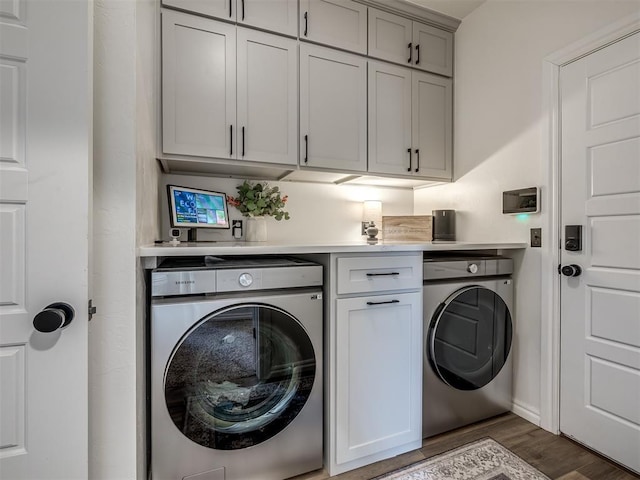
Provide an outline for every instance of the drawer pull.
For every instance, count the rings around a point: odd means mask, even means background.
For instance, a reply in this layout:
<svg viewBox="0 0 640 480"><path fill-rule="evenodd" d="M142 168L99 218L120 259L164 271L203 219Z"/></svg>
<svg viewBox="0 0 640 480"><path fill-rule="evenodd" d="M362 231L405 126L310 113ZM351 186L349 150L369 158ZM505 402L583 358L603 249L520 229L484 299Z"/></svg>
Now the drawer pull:
<svg viewBox="0 0 640 480"><path fill-rule="evenodd" d="M376 305L400 303L400 301L396 299L392 299L394 300L386 301L375 302L367 301L366 304L370 306Z"/></svg>
<svg viewBox="0 0 640 480"><path fill-rule="evenodd" d="M388 273L367 273L366 275L367 277L382 276L396 276L401 274L398 272L390 272Z"/></svg>

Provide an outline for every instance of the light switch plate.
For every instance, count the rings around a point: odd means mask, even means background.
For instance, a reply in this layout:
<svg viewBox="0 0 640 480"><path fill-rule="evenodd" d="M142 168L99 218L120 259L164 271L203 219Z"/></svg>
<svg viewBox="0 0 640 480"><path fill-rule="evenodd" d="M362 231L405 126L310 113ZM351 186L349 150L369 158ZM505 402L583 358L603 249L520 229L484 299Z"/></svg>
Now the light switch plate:
<svg viewBox="0 0 640 480"><path fill-rule="evenodd" d="M542 247L541 228L533 228L531 229L530 230L530 243L531 247Z"/></svg>

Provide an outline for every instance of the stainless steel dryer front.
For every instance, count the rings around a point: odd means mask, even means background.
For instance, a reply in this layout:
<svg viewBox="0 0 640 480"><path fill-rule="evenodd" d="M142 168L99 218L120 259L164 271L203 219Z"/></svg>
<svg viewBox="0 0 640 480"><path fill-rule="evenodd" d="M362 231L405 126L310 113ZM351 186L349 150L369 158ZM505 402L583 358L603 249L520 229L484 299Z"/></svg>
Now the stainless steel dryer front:
<svg viewBox="0 0 640 480"><path fill-rule="evenodd" d="M152 272L150 383L151 393L151 479L156 480L280 480L322 467L323 373L323 351L322 266L294 259L267 257L263 258L227 259L201 257L175 261Z"/></svg>
<svg viewBox="0 0 640 480"><path fill-rule="evenodd" d="M423 437L428 437L512 410L512 365L510 353L512 340L513 282L510 276L513 271L513 259L498 257L477 257L455 258L445 256L425 259L423 301L424 308L423 379Z"/></svg>

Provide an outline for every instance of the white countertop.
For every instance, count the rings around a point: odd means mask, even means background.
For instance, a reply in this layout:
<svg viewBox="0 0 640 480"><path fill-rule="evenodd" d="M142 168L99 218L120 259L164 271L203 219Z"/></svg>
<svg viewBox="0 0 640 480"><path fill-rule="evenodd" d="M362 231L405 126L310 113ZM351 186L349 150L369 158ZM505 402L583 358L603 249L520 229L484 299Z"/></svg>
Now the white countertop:
<svg viewBox="0 0 640 480"><path fill-rule="evenodd" d="M301 254L324 253L358 253L400 251L439 251L484 250L523 249L527 247L527 243L471 242L426 242L422 243L410 242L381 242L374 244L368 244L364 241L357 242L313 243L299 241L290 243L276 242L200 242L196 243L182 242L176 245L166 243L143 246L137 250L140 257L196 256L207 255L248 255L271 254Z"/></svg>

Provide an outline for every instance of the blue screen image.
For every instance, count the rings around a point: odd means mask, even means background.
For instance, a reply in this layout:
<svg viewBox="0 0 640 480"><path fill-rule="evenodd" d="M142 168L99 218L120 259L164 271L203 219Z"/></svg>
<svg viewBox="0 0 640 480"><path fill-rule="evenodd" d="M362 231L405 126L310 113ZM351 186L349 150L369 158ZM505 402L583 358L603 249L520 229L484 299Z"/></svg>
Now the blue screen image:
<svg viewBox="0 0 640 480"><path fill-rule="evenodd" d="M223 225L227 223L224 206L225 198L220 195L214 195L195 193L187 191L175 189L173 192L176 212L176 222L184 224L217 225Z"/></svg>

